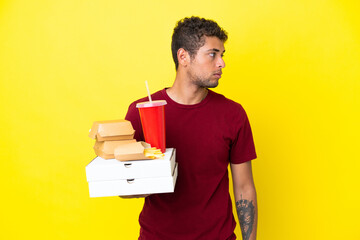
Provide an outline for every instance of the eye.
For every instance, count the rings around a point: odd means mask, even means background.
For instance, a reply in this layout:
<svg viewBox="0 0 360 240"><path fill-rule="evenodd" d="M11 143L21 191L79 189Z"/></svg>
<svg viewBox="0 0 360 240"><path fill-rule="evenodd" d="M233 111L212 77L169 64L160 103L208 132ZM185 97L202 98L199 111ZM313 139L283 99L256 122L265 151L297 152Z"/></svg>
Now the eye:
<svg viewBox="0 0 360 240"><path fill-rule="evenodd" d="M209 54L211 57L215 57L216 53L213 52Z"/></svg>

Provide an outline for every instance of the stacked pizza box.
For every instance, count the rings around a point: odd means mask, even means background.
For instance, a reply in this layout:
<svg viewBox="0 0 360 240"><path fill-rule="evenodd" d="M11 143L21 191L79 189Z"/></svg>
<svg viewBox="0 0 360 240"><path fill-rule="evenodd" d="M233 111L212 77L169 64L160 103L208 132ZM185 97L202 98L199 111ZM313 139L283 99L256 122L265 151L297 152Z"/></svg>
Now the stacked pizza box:
<svg viewBox="0 0 360 240"><path fill-rule="evenodd" d="M161 193L172 192L174 191L177 175L177 164L175 161L175 149L171 148L167 148L164 154L153 148L148 144L144 142L135 142L134 135L135 132L130 122L125 120L112 120L108 121L95 121L88 136L96 140L94 149L97 156L86 167L86 175L89 186L90 197L118 196Z"/></svg>

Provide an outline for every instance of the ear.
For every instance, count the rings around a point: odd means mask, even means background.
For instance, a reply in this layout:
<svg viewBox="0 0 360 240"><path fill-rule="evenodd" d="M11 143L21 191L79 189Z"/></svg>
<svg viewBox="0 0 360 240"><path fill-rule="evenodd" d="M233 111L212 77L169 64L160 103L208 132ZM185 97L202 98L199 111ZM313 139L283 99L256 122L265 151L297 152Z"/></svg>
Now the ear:
<svg viewBox="0 0 360 240"><path fill-rule="evenodd" d="M185 67L189 64L190 60L190 56L188 52L184 49L183 48L179 48L177 52L177 55L179 66L181 65L181 66Z"/></svg>

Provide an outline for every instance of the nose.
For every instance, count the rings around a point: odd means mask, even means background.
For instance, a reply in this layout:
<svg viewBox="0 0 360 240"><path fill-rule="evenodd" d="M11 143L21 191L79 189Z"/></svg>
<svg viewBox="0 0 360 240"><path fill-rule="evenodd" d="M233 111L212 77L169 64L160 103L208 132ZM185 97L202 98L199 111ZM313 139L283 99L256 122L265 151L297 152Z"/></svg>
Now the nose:
<svg viewBox="0 0 360 240"><path fill-rule="evenodd" d="M222 57L220 55L218 62L217 63L217 67L222 68L226 67L225 66L225 63Z"/></svg>

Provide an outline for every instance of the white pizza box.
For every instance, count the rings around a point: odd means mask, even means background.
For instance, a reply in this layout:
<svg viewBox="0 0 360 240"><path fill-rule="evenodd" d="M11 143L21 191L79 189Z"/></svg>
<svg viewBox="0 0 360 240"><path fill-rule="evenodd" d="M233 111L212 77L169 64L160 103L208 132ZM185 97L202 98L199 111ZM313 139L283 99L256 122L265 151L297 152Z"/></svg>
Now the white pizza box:
<svg viewBox="0 0 360 240"><path fill-rule="evenodd" d="M88 182L89 188L90 197L101 197L122 196L137 195L148 194L169 193L174 192L178 171L177 162L171 176L162 177L144 178L136 178L116 180L106 181L92 181Z"/></svg>
<svg viewBox="0 0 360 240"><path fill-rule="evenodd" d="M107 181L114 180L146 178L163 177L172 177L173 169L174 171L176 150L173 148L166 148L165 155L162 159L140 160L128 161L124 162L114 159L104 159L100 157L94 158L86 167L86 176L88 182L99 181Z"/></svg>

